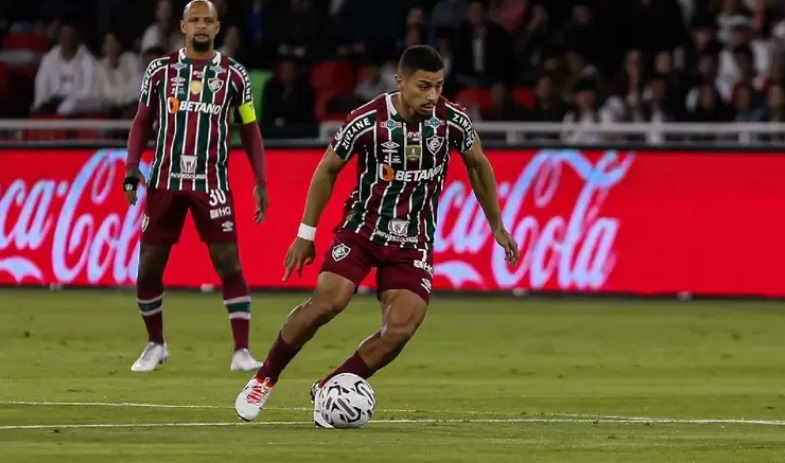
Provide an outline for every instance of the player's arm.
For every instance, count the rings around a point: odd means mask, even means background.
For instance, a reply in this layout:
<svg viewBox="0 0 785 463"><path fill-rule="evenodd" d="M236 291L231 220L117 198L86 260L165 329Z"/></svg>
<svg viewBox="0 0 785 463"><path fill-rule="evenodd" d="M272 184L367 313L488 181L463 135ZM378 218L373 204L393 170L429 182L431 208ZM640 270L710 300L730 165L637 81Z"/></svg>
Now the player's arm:
<svg viewBox="0 0 785 463"><path fill-rule="evenodd" d="M268 200L266 186L266 160L262 137L253 103L253 93L249 74L243 66L235 61L230 62L230 83L236 92L234 98L241 126L240 130L241 142L251 164L256 183L254 194L256 206L254 218L255 222L259 223L263 221L268 205Z"/></svg>
<svg viewBox="0 0 785 463"><path fill-rule="evenodd" d="M139 167L140 162L143 151L152 132L152 112L150 107L140 102L130 130L127 148L126 169L126 173L124 181L124 189L127 199L131 205L135 205L137 201L137 187L140 183L144 186L148 186Z"/></svg>
<svg viewBox="0 0 785 463"><path fill-rule="evenodd" d="M268 203L266 188L266 157L261 133L251 102L239 106L238 109L242 124L240 128L240 132L241 140L244 150L249 158L254 174L256 185L254 192L256 200L255 222L259 223L263 221L267 209Z"/></svg>
<svg viewBox="0 0 785 463"><path fill-rule="evenodd" d="M519 252L517 243L509 234L505 228L502 220L497 193L497 186L493 169L488 159L483 152L479 135L475 135L475 140L468 150L461 155L466 166L469 179L477 199L482 208L496 240L506 251L507 259L512 265L516 264Z"/></svg>
<svg viewBox="0 0 785 463"><path fill-rule="evenodd" d="M156 80L160 75L163 64L162 60L154 60L145 71L140 91L138 108L132 123L127 146L126 173L123 186L127 199L131 205L135 205L137 200L136 189L139 183L146 187L146 183L139 166L143 152L152 133L153 115L153 105L157 97L156 86Z"/></svg>
<svg viewBox="0 0 785 463"><path fill-rule="evenodd" d="M331 196L337 177L347 162L336 153L332 146L327 148L312 177L306 200L305 210L297 236L285 259L285 272L282 280L286 281L294 268L301 277L303 266L312 263L315 256L315 250L314 241L318 222Z"/></svg>
<svg viewBox="0 0 785 463"><path fill-rule="evenodd" d="M312 178L307 197L305 209L302 221L303 225L313 228L313 234L320 218L328 202L338 175L347 162L342 159L334 152L332 147L328 147L316 169Z"/></svg>

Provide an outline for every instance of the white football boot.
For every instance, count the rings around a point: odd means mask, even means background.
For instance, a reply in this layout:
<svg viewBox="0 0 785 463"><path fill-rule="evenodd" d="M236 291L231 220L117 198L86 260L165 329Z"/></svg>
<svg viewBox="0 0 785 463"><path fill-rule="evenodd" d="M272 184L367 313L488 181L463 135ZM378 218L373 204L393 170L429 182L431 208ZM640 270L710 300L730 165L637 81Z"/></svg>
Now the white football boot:
<svg viewBox="0 0 785 463"><path fill-rule="evenodd" d="M247 348L237 350L233 354L230 369L232 371L257 371L263 364L254 359Z"/></svg>
<svg viewBox="0 0 785 463"><path fill-rule="evenodd" d="M323 389L318 386L319 380L312 385L310 395L311 401L314 405L313 417L314 425L318 428L326 428L331 429L334 427L325 420L322 416L320 412L321 406L321 401L319 395Z"/></svg>
<svg viewBox="0 0 785 463"><path fill-rule="evenodd" d="M133 364L130 371L137 372L147 372L155 370L159 364L164 363L169 357L168 348L166 343L159 343L149 342L138 359Z"/></svg>
<svg viewBox="0 0 785 463"><path fill-rule="evenodd" d="M239 417L246 421L252 421L258 417L274 385L269 383L269 379L265 378L261 383L254 375L248 382L236 399L235 404L235 410Z"/></svg>

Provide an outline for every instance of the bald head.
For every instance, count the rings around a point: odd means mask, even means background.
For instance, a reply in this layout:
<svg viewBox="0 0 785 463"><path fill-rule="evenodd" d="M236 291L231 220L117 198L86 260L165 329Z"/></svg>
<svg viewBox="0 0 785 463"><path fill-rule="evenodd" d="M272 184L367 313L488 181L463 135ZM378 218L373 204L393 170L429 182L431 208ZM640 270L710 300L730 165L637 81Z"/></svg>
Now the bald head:
<svg viewBox="0 0 785 463"><path fill-rule="evenodd" d="M215 19L217 19L217 10L214 4L209 0L191 0L185 7L183 11L183 20L187 19L193 8L197 8L197 10L201 8L206 8L209 15L210 15Z"/></svg>
<svg viewBox="0 0 785 463"><path fill-rule="evenodd" d="M183 12L183 18L181 22L181 30L186 36L186 47L199 53L213 52L214 40L220 28L215 5L210 0L194 0L187 4Z"/></svg>

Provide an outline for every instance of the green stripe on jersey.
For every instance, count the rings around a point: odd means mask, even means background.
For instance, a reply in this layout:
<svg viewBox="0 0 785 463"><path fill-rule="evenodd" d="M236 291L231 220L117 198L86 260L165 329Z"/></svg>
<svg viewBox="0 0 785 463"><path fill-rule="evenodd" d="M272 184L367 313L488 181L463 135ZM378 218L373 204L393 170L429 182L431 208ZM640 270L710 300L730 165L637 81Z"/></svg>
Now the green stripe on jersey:
<svg viewBox="0 0 785 463"><path fill-rule="evenodd" d="M420 232L420 223L423 219L422 215L426 197L431 182L427 181L420 182L412 194L409 220L409 224L407 232L408 236L417 236ZM436 129L426 124L420 123L421 137L421 146L422 150L421 159L421 165L420 169L424 170L435 167L436 156L429 151L426 153L425 141L435 134Z"/></svg>
<svg viewBox="0 0 785 463"><path fill-rule="evenodd" d="M189 113L185 111L179 111L172 116L174 127L174 135L170 149L171 154L170 163L170 173L169 177L168 188L172 190L182 190L182 180L173 175L181 173L181 157L183 153L185 136L187 129L186 118ZM183 101L187 101L190 90L192 71L192 66L184 67L187 77L184 84L186 95ZM181 75L178 70L178 77Z"/></svg>
<svg viewBox="0 0 785 463"><path fill-rule="evenodd" d="M393 179L388 184L384 191L379 210L379 219L377 223L377 229L384 232L390 232L390 223L391 219L395 218L398 201L405 186L406 182ZM402 122L402 127L393 129L390 134L390 140L396 143L404 148L402 158L403 166L401 169L405 172L409 163L407 157L408 149L421 149L420 145L416 144L410 148L406 146L407 140L406 132L407 130L407 124ZM379 244L388 244L388 240L378 235L374 235L373 241ZM376 172L377 177L380 172Z"/></svg>
<svg viewBox="0 0 785 463"><path fill-rule="evenodd" d="M195 154L197 157L197 164L196 171L197 175L204 174L204 178L196 178L194 190L208 192L207 172L208 159L210 158L209 145L210 130L212 125L212 115L199 113L198 118L196 134L192 135L196 137L195 148ZM213 102L214 94L208 85L210 76L207 75L211 70L213 66L205 66L203 72L202 88L199 101L209 104Z"/></svg>
<svg viewBox="0 0 785 463"><path fill-rule="evenodd" d="M159 101L159 109L158 113L159 117L158 135L156 143L153 167L151 175L151 184L156 187L159 187L160 175L160 171L166 155L164 147L166 138L166 132L168 128L167 93L167 83L169 79L169 70L167 64L167 68L164 72L164 77L159 80L157 89L157 93Z"/></svg>
<svg viewBox="0 0 785 463"><path fill-rule="evenodd" d="M374 112L367 116L373 128L371 135L363 135L372 137L372 152L368 152L364 150L360 154L363 158L366 165L365 169L358 173L359 177L358 186L358 198L352 206L353 213L349 219L346 228L357 231L359 231L365 222L368 201L371 195L373 187L379 180L378 142L377 131L382 129L377 128L377 114ZM359 152L360 146L355 144L354 150Z"/></svg>

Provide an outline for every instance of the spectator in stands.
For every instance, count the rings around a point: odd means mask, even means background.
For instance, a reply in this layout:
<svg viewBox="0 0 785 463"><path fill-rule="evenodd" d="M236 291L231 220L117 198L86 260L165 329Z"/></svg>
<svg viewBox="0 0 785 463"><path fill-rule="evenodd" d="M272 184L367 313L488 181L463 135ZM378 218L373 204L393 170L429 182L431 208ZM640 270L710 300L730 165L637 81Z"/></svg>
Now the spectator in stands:
<svg viewBox="0 0 785 463"><path fill-rule="evenodd" d="M272 40L278 44L278 54L285 56L292 56L300 58L304 58L312 52L321 35L321 19L316 8L310 0L289 0L287 9L283 11L281 15L274 20L271 27Z"/></svg>
<svg viewBox="0 0 785 463"><path fill-rule="evenodd" d="M749 86L753 88L761 88L763 79L758 79L754 67L754 59L753 54L749 46L741 45L734 50L733 55L736 66L739 71L738 78L732 87L731 98L733 101L735 93L739 87L745 86Z"/></svg>
<svg viewBox="0 0 785 463"><path fill-rule="evenodd" d="M717 59L716 55L710 52L705 52L700 55L698 66L699 75L694 79L693 85L685 100L685 108L690 113L694 112L699 103L701 90L704 86L712 86L722 101L724 95L730 96L731 90L727 83L717 78Z"/></svg>
<svg viewBox="0 0 785 463"><path fill-rule="evenodd" d="M741 85L736 88L732 102L734 115L733 122L758 122L762 120L764 116L763 112L760 107L756 107L756 93L752 85Z"/></svg>
<svg viewBox="0 0 785 463"><path fill-rule="evenodd" d="M128 92L129 86L136 76L142 72L141 64L137 55L129 51L123 52L122 45L114 32L108 32L104 37L102 49L104 55L98 62L96 66L96 85L97 95L103 108L109 110L111 114L118 115L132 100Z"/></svg>
<svg viewBox="0 0 785 463"><path fill-rule="evenodd" d="M488 85L495 81L509 81L512 59L510 47L510 38L501 27L489 21L483 2L477 0L470 2L468 20L462 28L454 45L455 67L456 78L462 86L483 86Z"/></svg>
<svg viewBox="0 0 785 463"><path fill-rule="evenodd" d="M490 92L490 106L485 111L481 111L481 119L487 121L517 121L524 120L524 108L515 101L508 87L502 82L495 82L492 86Z"/></svg>
<svg viewBox="0 0 785 463"><path fill-rule="evenodd" d="M696 15L692 22L691 31L691 40L686 43L685 57L684 62L691 68L687 71L691 71L704 53L719 53L722 48L721 44L717 41L716 30L717 27L715 18L704 13Z"/></svg>
<svg viewBox="0 0 785 463"><path fill-rule="evenodd" d="M236 25L230 25L225 30L222 46L218 50L220 53L230 57L242 63L246 63L243 47L240 27Z"/></svg>
<svg viewBox="0 0 785 463"><path fill-rule="evenodd" d="M533 105L527 113L526 120L540 122L557 122L562 121L564 114L564 108L561 100L554 86L553 77L549 74L543 74L538 79L534 91L535 100Z"/></svg>
<svg viewBox="0 0 785 463"><path fill-rule="evenodd" d="M359 82L354 92L356 97L364 103L373 99L381 93L391 91L396 89L396 83L394 77L395 70L386 66L383 73L381 63L377 60L369 60L365 67L366 78Z"/></svg>
<svg viewBox="0 0 785 463"><path fill-rule="evenodd" d="M86 46L81 43L77 29L73 24L65 23L60 26L58 42L43 58L38 70L35 81L35 91L33 111L37 113L57 113L61 115L70 115L82 112L95 111L97 107L93 92L95 69L95 59Z"/></svg>
<svg viewBox="0 0 785 463"><path fill-rule="evenodd" d="M437 3L432 12L431 17L431 25L435 30L444 29L456 31L463 25L467 18L468 14L468 7L465 0L442 0Z"/></svg>
<svg viewBox="0 0 785 463"><path fill-rule="evenodd" d="M705 123L714 122L725 122L730 120L729 113L725 104L715 86L709 84L702 85L699 89L697 107L692 111L691 118L693 122Z"/></svg>
<svg viewBox="0 0 785 463"><path fill-rule="evenodd" d="M654 55L653 75L662 78L666 87L664 91L666 98L663 109L668 116L672 121L683 119L685 114L684 102L690 88L686 75L675 68L673 54L671 50L661 50ZM644 94L644 99L648 99L652 96L650 93L653 87L649 85L648 89Z"/></svg>
<svg viewBox="0 0 785 463"><path fill-rule="evenodd" d="M531 84L536 78L541 69L545 56L545 49L548 44L549 34L550 18L545 7L539 3L534 5L529 9L529 13L525 19L519 23L513 38L513 57L516 64L515 79L518 84Z"/></svg>
<svg viewBox="0 0 785 463"><path fill-rule="evenodd" d="M627 96L634 94L640 96L643 90L644 84L643 57L640 49L631 49L626 52L624 66L617 74L614 80L613 87L613 92L618 95Z"/></svg>
<svg viewBox="0 0 785 463"><path fill-rule="evenodd" d="M670 89L668 81L668 76L663 74L655 74L649 81L642 98L638 104L632 105L629 99L631 120L635 122L671 122L675 121L677 116L668 106L669 97L668 93Z"/></svg>
<svg viewBox="0 0 785 463"><path fill-rule="evenodd" d="M737 23L739 18L749 18L753 13L743 4L741 0L721 0L718 12L716 16L719 27L718 34L719 42L726 43L730 42L731 31Z"/></svg>
<svg viewBox="0 0 785 463"><path fill-rule="evenodd" d="M354 57L364 59L367 53L375 53L379 50L391 51L393 46L400 37L402 31L400 27L403 22L407 11L408 2L392 1L345 0L331 25L331 36L337 44L337 55L342 56Z"/></svg>
<svg viewBox="0 0 785 463"><path fill-rule="evenodd" d="M179 22L178 17L174 12L174 8L172 0L158 0L156 5L155 22L148 27L144 33L141 43L140 49L144 50L160 46L168 53L172 53L185 46L184 36L179 29Z"/></svg>
<svg viewBox="0 0 785 463"><path fill-rule="evenodd" d="M599 123L615 122L616 116L609 108L599 109L597 98L597 82L590 78L583 78L576 83L573 89L574 97L574 107L566 113L563 120L564 126L561 136L562 142L573 144L602 143L606 140L602 134L590 128L590 126Z"/></svg>
<svg viewBox="0 0 785 463"><path fill-rule="evenodd" d="M277 75L268 82L264 90L262 126L274 132L277 128L280 132L294 125L311 123L313 119L314 105L314 92L309 83L301 78L297 62L290 58L286 58L280 63Z"/></svg>
<svg viewBox="0 0 785 463"><path fill-rule="evenodd" d="M529 5L528 0L490 0L489 9L489 18L498 24L510 35L514 34L523 20L526 10Z"/></svg>
<svg viewBox="0 0 785 463"><path fill-rule="evenodd" d="M771 65L771 59L773 52L773 48L769 42L764 40L753 40L752 29L747 18L740 16L732 19L730 38L720 56L720 67L719 72L720 78L727 82L731 86L741 79L743 71L740 67L738 51L744 49L748 49L751 62L753 79L757 73L765 73Z"/></svg>
<svg viewBox="0 0 785 463"><path fill-rule="evenodd" d="M579 50L590 62L599 63L605 56L605 49L603 33L603 29L595 21L594 15L586 0L576 2L572 9L572 16L570 20L562 29L561 34L569 47L575 50Z"/></svg>
<svg viewBox="0 0 785 463"><path fill-rule="evenodd" d="M783 88L777 84L769 88L767 96L767 102L763 116L764 120L770 122L777 122L781 123L785 122L785 99L783 96Z"/></svg>

